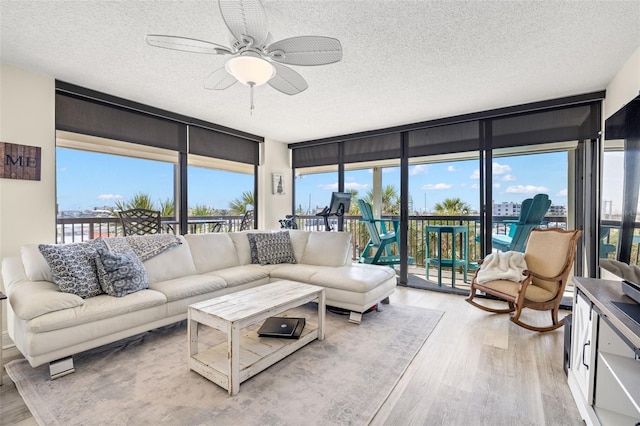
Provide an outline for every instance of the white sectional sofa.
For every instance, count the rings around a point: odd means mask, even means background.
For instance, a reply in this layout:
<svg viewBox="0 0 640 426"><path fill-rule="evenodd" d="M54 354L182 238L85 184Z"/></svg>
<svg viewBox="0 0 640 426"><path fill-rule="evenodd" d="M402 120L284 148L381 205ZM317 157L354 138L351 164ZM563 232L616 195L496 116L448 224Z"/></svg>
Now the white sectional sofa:
<svg viewBox="0 0 640 426"><path fill-rule="evenodd" d="M363 312L392 294L396 285L395 271L389 267L351 263L350 234L337 232L312 232L290 229L289 234L296 263L268 264L252 264L251 250L246 232L199 234L180 236L181 244L143 262L149 278L149 288L120 297L104 294L84 299L74 294L62 292L54 282L49 266L35 244L22 247L20 256L5 258L2 262L2 276L8 300L7 319L8 332L19 350L33 367L58 360L67 364L61 369L74 371L71 355L149 330L186 319L188 305L228 293L285 279L298 281L325 287L326 304L352 311L351 319L358 323Z"/></svg>

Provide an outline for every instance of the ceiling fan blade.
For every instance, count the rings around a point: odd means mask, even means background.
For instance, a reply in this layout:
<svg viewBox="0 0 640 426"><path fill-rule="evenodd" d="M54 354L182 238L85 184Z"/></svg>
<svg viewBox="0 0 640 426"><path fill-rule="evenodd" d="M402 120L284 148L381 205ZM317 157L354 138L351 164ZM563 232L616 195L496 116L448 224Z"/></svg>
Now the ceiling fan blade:
<svg viewBox="0 0 640 426"><path fill-rule="evenodd" d="M147 43L152 46L176 50L199 53L212 54L230 54L231 52L228 48L213 43L200 40L182 37L170 36L164 35L148 34L146 38Z"/></svg>
<svg viewBox="0 0 640 426"><path fill-rule="evenodd" d="M340 41L334 38L319 36L299 36L278 41L268 46L268 51L273 60L279 62L292 65L310 66L323 65L337 62L342 59L342 47Z"/></svg>
<svg viewBox="0 0 640 426"><path fill-rule="evenodd" d="M283 93L290 95L295 95L307 89L308 85L302 76L290 68L277 63L272 63L272 64L276 70L276 74L268 81L268 84L275 89Z"/></svg>
<svg viewBox="0 0 640 426"><path fill-rule="evenodd" d="M253 46L260 47L264 45L268 34L268 25L265 11L259 0L219 0L219 6L221 14L228 28L235 38L240 41L247 41L245 36L249 36L253 41Z"/></svg>
<svg viewBox="0 0 640 426"><path fill-rule="evenodd" d="M237 82L237 79L226 71L225 67L223 67L218 69L213 72L205 79L204 84L205 89L223 90L231 86Z"/></svg>

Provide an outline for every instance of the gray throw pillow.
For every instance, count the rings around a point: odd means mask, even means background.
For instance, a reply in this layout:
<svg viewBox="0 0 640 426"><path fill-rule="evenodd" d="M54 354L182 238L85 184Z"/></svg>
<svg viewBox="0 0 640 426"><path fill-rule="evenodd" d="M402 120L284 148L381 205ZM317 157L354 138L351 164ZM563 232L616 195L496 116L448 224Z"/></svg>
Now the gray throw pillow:
<svg viewBox="0 0 640 426"><path fill-rule="evenodd" d="M289 233L285 231L281 232L249 234L247 235L252 235L255 242L257 258L257 263L264 265L269 264L292 263L296 263L290 239ZM251 246L251 238L250 243Z"/></svg>
<svg viewBox="0 0 640 426"><path fill-rule="evenodd" d="M103 247L99 247L95 258L100 285L105 293L111 296L120 297L130 294L149 287L149 278L146 270L142 262L132 250L122 253L113 253Z"/></svg>
<svg viewBox="0 0 640 426"><path fill-rule="evenodd" d="M59 287L61 292L71 293L84 298L92 297L103 293L98 280L96 268L95 257L97 253L96 245L93 241L86 242L54 245L42 244L37 246L50 267L54 282Z"/></svg>
<svg viewBox="0 0 640 426"><path fill-rule="evenodd" d="M259 264L260 262L258 256L256 241L255 236L258 234L252 233L248 233L247 235L249 243L250 249L251 264Z"/></svg>

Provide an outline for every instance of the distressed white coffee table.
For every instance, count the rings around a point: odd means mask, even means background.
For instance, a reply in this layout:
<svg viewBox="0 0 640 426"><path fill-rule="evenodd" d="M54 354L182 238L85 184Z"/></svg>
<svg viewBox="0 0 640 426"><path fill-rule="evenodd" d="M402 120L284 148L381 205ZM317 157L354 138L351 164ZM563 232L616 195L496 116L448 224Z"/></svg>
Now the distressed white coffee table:
<svg viewBox="0 0 640 426"><path fill-rule="evenodd" d="M189 368L227 390L231 396L239 392L240 383L260 372L315 339L324 340L325 300L324 288L292 281L284 280L233 293L190 305L188 311ZM317 325L307 319L305 327L299 339L284 339L269 337L259 337L256 330L242 331L246 327L314 300L318 302ZM198 352L198 324L202 324L227 333L227 341L202 351Z"/></svg>

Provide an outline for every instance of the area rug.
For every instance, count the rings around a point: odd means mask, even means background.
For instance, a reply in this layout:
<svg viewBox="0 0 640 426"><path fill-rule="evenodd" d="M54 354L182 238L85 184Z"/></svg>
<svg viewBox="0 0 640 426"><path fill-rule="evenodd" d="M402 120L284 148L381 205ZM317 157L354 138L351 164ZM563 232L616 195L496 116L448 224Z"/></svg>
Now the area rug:
<svg viewBox="0 0 640 426"><path fill-rule="evenodd" d="M7 371L34 417L41 425L326 425L359 425L369 423L399 380L442 316L441 312L414 307L389 304L382 311L365 314L360 326L348 322L348 316L327 312L325 341L314 341L240 385L240 392L231 398L225 390L189 369L187 363L186 321L162 328L76 355L74 361L76 372L52 381L48 378L48 365L33 368L24 360L14 360L6 365ZM200 326L199 341L211 344L226 338L222 333ZM313 318L315 306L303 306L288 314Z"/></svg>

